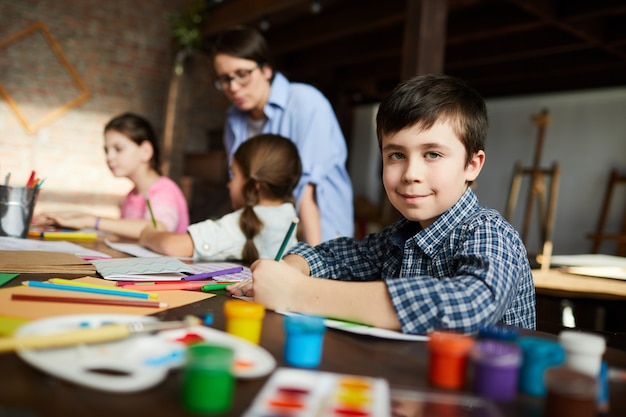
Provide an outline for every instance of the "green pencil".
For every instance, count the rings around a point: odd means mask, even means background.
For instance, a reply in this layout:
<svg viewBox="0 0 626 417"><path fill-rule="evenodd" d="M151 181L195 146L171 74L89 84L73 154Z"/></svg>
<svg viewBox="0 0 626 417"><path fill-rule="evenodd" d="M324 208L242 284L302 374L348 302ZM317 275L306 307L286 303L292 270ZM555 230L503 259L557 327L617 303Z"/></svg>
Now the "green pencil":
<svg viewBox="0 0 626 417"><path fill-rule="evenodd" d="M146 191L145 196L146 202L149 212L153 226L156 230L157 226L156 219L155 219L151 205L150 201L148 197L148 193Z"/></svg>
<svg viewBox="0 0 626 417"><path fill-rule="evenodd" d="M295 216L287 232L279 250L275 258L275 261L279 261L281 260L289 240L294 232L296 227L299 222L299 219Z"/></svg>
<svg viewBox="0 0 626 417"><path fill-rule="evenodd" d="M202 291L207 291L220 290L224 289L229 286L234 284L234 282L228 282L230 283L218 284L211 284L203 285L201 288Z"/></svg>

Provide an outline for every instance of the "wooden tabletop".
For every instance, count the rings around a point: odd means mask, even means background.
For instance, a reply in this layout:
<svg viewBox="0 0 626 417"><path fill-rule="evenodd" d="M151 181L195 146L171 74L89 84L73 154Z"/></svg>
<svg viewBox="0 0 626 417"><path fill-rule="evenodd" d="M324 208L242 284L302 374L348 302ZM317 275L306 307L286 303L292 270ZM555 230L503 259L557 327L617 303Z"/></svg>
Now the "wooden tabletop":
<svg viewBox="0 0 626 417"><path fill-rule="evenodd" d="M532 271L535 285L537 293L566 297L581 298L592 298L612 300L621 300L626 301L626 280L594 277L565 273L558 269L552 269L545 271L537 269Z"/></svg>
<svg viewBox="0 0 626 417"><path fill-rule="evenodd" d="M69 416L110 417L140 416L163 417L189 416L180 405L180 371L174 369L163 382L152 388L141 392L126 394L117 394L99 391L71 383L49 375L36 369L20 359L15 353L0 354L0 367L3 384L0 394L0 414L30 417L65 417ZM358 335L339 330L328 329L324 337L322 362L317 369L323 371L385 378L392 389L404 389L443 393L451 392L430 387L427 379L428 363L428 350L425 342L391 340ZM224 330L225 324L222 312L224 302L230 298L222 290L215 297L159 313L157 317L164 320L178 320L189 314L202 314L212 310L214 316L213 328ZM274 357L279 367L284 367L283 352L285 339L282 315L268 311L263 320L260 345ZM255 379L241 379L237 381L233 408L224 416L241 416L248 408L269 377L265 376ZM542 416L543 399L519 394L514 401L494 404L503 416ZM626 382L612 381L610 387L610 416L626 416ZM604 356L611 367L626 369L626 352L610 348ZM554 335L523 330L521 334L554 339ZM47 280L51 274L28 274L28 280ZM468 388L457 392L467 395L472 395L470 382Z"/></svg>

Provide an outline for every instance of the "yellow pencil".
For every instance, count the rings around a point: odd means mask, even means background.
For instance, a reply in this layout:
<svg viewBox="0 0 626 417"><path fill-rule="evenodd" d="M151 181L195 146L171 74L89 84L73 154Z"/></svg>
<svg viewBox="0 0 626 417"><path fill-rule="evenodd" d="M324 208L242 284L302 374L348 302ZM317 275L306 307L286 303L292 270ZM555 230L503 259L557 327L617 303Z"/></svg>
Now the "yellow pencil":
<svg viewBox="0 0 626 417"><path fill-rule="evenodd" d="M31 237L40 237L44 239L53 239L60 240L58 239L66 240L64 239L87 240L93 240L97 239L98 235L96 232L50 232L44 231L40 232L36 231L29 231L28 235Z"/></svg>
<svg viewBox="0 0 626 417"><path fill-rule="evenodd" d="M116 290L116 291L120 290L124 292L146 294L146 291L126 289L116 286L111 286L95 284L82 282L74 280L65 279L59 278L52 278L47 281L55 284L68 285L99 289ZM147 293L149 299L158 299L158 294L156 293Z"/></svg>
<svg viewBox="0 0 626 417"><path fill-rule="evenodd" d="M148 195L147 191L145 194L145 196L146 202L149 212L153 226L156 230L157 226L156 219L155 219L151 205Z"/></svg>

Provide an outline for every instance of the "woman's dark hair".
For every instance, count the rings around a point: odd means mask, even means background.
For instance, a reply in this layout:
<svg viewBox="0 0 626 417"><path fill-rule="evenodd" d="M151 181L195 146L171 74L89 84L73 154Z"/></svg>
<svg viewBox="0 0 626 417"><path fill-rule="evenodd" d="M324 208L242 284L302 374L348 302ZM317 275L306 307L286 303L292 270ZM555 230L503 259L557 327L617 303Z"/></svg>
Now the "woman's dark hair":
<svg viewBox="0 0 626 417"><path fill-rule="evenodd" d="M245 202L239 225L246 238L241 258L248 263L258 259L259 253L252 239L261 231L263 224L252 208L259 203L260 195L270 198L294 203L293 192L299 180L302 170L301 162L296 145L288 139L278 135L270 134L262 134L249 139L239 146L233 156L246 180L242 191Z"/></svg>
<svg viewBox="0 0 626 417"><path fill-rule="evenodd" d="M210 53L212 60L218 54L224 54L233 56L239 58L251 60L257 63L261 67L268 64L273 70L274 65L267 42L260 32L255 29L244 26L236 26L218 34L214 41L210 45Z"/></svg>
<svg viewBox="0 0 626 417"><path fill-rule="evenodd" d="M160 163L160 154L158 142L155 132L150 123L144 118L138 115L131 113L124 113L113 118L104 126L104 133L111 131L115 131L126 136L138 145L141 145L144 141L148 141L151 145L153 149L153 154L150 163L150 167L156 171L161 176Z"/></svg>

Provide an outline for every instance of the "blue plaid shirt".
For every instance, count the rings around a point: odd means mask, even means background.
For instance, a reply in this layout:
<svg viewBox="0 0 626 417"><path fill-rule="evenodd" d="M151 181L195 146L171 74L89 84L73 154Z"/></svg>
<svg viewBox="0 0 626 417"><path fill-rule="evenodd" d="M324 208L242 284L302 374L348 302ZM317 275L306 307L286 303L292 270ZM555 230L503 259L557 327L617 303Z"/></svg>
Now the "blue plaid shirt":
<svg viewBox="0 0 626 417"><path fill-rule="evenodd" d="M479 206L473 190L468 189L460 199L425 230L417 223L403 219L374 234L369 235L360 241L350 238L338 238L313 247L301 242L289 251L307 259L312 276L348 281L365 281L384 280L403 332L411 334L425 334L435 329L446 329L469 333L476 332L482 326L499 322L530 329L536 328L535 289L525 247L518 233L497 211Z"/></svg>

